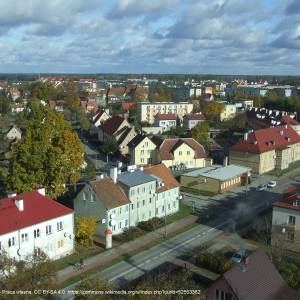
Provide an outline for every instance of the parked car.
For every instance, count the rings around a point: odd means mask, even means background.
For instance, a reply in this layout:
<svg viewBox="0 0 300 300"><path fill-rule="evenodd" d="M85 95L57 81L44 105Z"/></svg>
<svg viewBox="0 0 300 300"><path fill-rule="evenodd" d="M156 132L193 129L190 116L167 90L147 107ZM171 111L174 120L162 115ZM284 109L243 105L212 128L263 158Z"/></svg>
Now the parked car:
<svg viewBox="0 0 300 300"><path fill-rule="evenodd" d="M236 252L232 255L231 260L232 261L236 263L240 263L242 260L246 255L246 251L244 250L240 250Z"/></svg>
<svg viewBox="0 0 300 300"><path fill-rule="evenodd" d="M272 188L276 187L277 183L276 181L270 181L267 185L268 188Z"/></svg>
<svg viewBox="0 0 300 300"><path fill-rule="evenodd" d="M263 191L267 189L267 185L265 183L264 185L263 184L259 185L256 189L258 191Z"/></svg>

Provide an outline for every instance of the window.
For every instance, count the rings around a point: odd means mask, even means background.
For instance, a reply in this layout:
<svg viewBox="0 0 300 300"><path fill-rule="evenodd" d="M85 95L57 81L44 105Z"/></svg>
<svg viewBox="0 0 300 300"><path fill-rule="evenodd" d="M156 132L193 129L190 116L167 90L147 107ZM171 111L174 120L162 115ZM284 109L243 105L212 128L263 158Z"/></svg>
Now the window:
<svg viewBox="0 0 300 300"><path fill-rule="evenodd" d="M190 151L187 151L187 155L190 155Z"/></svg>
<svg viewBox="0 0 300 300"><path fill-rule="evenodd" d="M133 188L130 192L130 195L133 196L134 195L134 191Z"/></svg>
<svg viewBox="0 0 300 300"><path fill-rule="evenodd" d="M137 208L139 208L139 202L137 202Z"/></svg>
<svg viewBox="0 0 300 300"><path fill-rule="evenodd" d="M40 229L36 229L35 231L34 229L34 238L40 237Z"/></svg>
<svg viewBox="0 0 300 300"><path fill-rule="evenodd" d="M176 201L173 201L173 208L176 208Z"/></svg>
<svg viewBox="0 0 300 300"><path fill-rule="evenodd" d="M168 210L172 209L171 208L171 204L168 204Z"/></svg>
<svg viewBox="0 0 300 300"><path fill-rule="evenodd" d="M122 227L122 222L119 222L119 229L123 228Z"/></svg>
<svg viewBox="0 0 300 300"><path fill-rule="evenodd" d="M115 231L116 230L116 226L114 224L112 227L112 231Z"/></svg>
<svg viewBox="0 0 300 300"><path fill-rule="evenodd" d="M141 163L144 163L144 158L141 158Z"/></svg>
<svg viewBox="0 0 300 300"><path fill-rule="evenodd" d="M57 231L61 231L63 229L63 225L62 221L61 221L57 223Z"/></svg>
<svg viewBox="0 0 300 300"><path fill-rule="evenodd" d="M179 155L181 156L182 155L182 151L179 151Z"/></svg>
<svg viewBox="0 0 300 300"><path fill-rule="evenodd" d="M139 194L139 190L140 191L138 186L137 190L137 194Z"/></svg>
<svg viewBox="0 0 300 300"><path fill-rule="evenodd" d="M134 204L131 204L131 209L134 210Z"/></svg>
<svg viewBox="0 0 300 300"><path fill-rule="evenodd" d="M52 230L51 225L47 225L46 228L46 234L48 235L52 233Z"/></svg>
<svg viewBox="0 0 300 300"><path fill-rule="evenodd" d="M150 205L152 203L152 199L150 197L149 202Z"/></svg>
<svg viewBox="0 0 300 300"><path fill-rule="evenodd" d="M145 200L143 200L143 206L145 206Z"/></svg>
<svg viewBox="0 0 300 300"><path fill-rule="evenodd" d="M122 212L122 208L120 206L119 210L119 214L123 213Z"/></svg>
<svg viewBox="0 0 300 300"><path fill-rule="evenodd" d="M11 238L9 238L8 242L8 246L11 247L15 245L15 238L13 237Z"/></svg>
<svg viewBox="0 0 300 300"><path fill-rule="evenodd" d="M233 297L232 294L228 293L225 292L217 289L215 291L214 300L232 300Z"/></svg>
<svg viewBox="0 0 300 300"><path fill-rule="evenodd" d="M289 216L288 219L288 224L291 225L295 225L295 221L296 217L294 216Z"/></svg>
<svg viewBox="0 0 300 300"><path fill-rule="evenodd" d="M86 201L86 194L87 193L83 192L83 200Z"/></svg>
<svg viewBox="0 0 300 300"><path fill-rule="evenodd" d="M28 241L28 234L27 233L23 233L22 235L21 233L21 241L23 242Z"/></svg>
<svg viewBox="0 0 300 300"><path fill-rule="evenodd" d="M147 188L143 187L143 193L145 193L146 189Z"/></svg>
<svg viewBox="0 0 300 300"><path fill-rule="evenodd" d="M141 155L144 155L144 150L141 150Z"/></svg>
<svg viewBox="0 0 300 300"><path fill-rule="evenodd" d="M94 202L95 200L94 194L91 194L90 202Z"/></svg>
<svg viewBox="0 0 300 300"><path fill-rule="evenodd" d="M162 212L166 211L165 210L165 207L163 205L162 207Z"/></svg>
<svg viewBox="0 0 300 300"><path fill-rule="evenodd" d="M156 215L158 215L158 208L156 208Z"/></svg>
<svg viewBox="0 0 300 300"><path fill-rule="evenodd" d="M294 241L294 233L292 232L287 232L286 239L288 241Z"/></svg>
<svg viewBox="0 0 300 300"><path fill-rule="evenodd" d="M126 219L125 222L125 227L128 227L128 219Z"/></svg>
<svg viewBox="0 0 300 300"><path fill-rule="evenodd" d="M64 246L64 241L63 240L59 240L57 243L57 248L63 248Z"/></svg>

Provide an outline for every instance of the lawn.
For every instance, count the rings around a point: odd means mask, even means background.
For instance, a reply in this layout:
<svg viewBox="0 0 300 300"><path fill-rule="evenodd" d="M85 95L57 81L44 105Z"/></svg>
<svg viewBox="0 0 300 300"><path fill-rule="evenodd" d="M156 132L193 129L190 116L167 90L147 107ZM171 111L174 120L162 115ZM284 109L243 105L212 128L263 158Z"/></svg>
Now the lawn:
<svg viewBox="0 0 300 300"><path fill-rule="evenodd" d="M104 251L104 249L100 247L94 245L90 247L84 247L76 244L75 249L75 253L72 254L68 256L55 261L54 262L55 267L57 271L65 268L75 264L76 263L78 263L82 258L83 260L95 255Z"/></svg>
<svg viewBox="0 0 300 300"><path fill-rule="evenodd" d="M273 170L267 173L269 175L270 175L274 176L279 177L289 172L298 168L300 168L300 161L296 161L296 162L290 164L290 165L287 169L281 170Z"/></svg>
<svg viewBox="0 0 300 300"><path fill-rule="evenodd" d="M181 187L181 191L184 192L196 195L209 196L215 196L216 194L217 193L206 191L198 191L200 190L185 187Z"/></svg>
<svg viewBox="0 0 300 300"><path fill-rule="evenodd" d="M176 213L168 216L166 218L167 225L168 224L175 222L184 218L187 217L193 213L193 211L192 207L188 206L188 205L181 203L179 212Z"/></svg>

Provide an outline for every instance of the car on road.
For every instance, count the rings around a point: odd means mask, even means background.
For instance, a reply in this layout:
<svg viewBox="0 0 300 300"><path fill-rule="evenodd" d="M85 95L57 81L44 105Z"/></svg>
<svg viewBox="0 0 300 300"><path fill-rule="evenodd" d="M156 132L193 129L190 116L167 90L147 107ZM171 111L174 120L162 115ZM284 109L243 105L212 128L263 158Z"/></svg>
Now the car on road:
<svg viewBox="0 0 300 300"><path fill-rule="evenodd" d="M258 191L263 191L267 189L267 185L265 183L264 185L263 184L259 185L256 189Z"/></svg>
<svg viewBox="0 0 300 300"><path fill-rule="evenodd" d="M236 263L241 263L241 261L242 261L245 256L246 258L246 251L244 250L240 250L236 252L232 255L231 260L232 261Z"/></svg>
<svg viewBox="0 0 300 300"><path fill-rule="evenodd" d="M270 181L267 185L268 188L272 188L276 187L277 183L276 181Z"/></svg>

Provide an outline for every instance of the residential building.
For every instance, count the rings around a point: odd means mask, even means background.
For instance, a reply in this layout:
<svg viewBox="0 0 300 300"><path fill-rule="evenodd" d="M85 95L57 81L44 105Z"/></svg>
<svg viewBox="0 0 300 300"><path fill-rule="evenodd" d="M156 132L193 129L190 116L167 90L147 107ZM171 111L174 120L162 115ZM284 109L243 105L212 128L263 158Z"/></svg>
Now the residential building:
<svg viewBox="0 0 300 300"><path fill-rule="evenodd" d="M146 221L155 217L163 217L166 215L173 214L179 210L179 185L168 168L161 164L151 167L143 169L137 169L133 167L129 167L129 171L123 172L118 171L117 168L111 169L110 177L105 178L91 182L85 185L74 200L74 207L76 215L81 216L89 216L94 217L98 220L97 234L102 235L106 229L112 230L112 234L115 235L122 233L124 229L132 226L136 226L140 221Z"/></svg>
<svg viewBox="0 0 300 300"><path fill-rule="evenodd" d="M24 103L20 103L14 102L16 103L11 103L11 112L14 113L19 113L24 111L25 107Z"/></svg>
<svg viewBox="0 0 300 300"><path fill-rule="evenodd" d="M64 100L60 100L54 101L56 100L50 100L49 103L49 107L53 110L55 110L59 112L64 112L65 102Z"/></svg>
<svg viewBox="0 0 300 300"><path fill-rule="evenodd" d="M101 124L102 124L111 117L109 113L109 109L100 109L91 117L90 122L90 134L96 134L98 133L98 129Z"/></svg>
<svg viewBox="0 0 300 300"><path fill-rule="evenodd" d="M156 114L154 118L155 119L154 124L155 126L160 127L162 128L163 132L168 131L172 128L176 127L177 123L177 119L176 115L172 114Z"/></svg>
<svg viewBox="0 0 300 300"><path fill-rule="evenodd" d="M93 100L85 99L87 100L82 100L80 101L81 105L81 109L82 108L84 112L89 113L93 113L97 112L98 106L97 107L97 102L94 98Z"/></svg>
<svg viewBox="0 0 300 300"><path fill-rule="evenodd" d="M222 193L233 190L237 187L244 183L245 184L250 175L250 170L249 168L236 165L220 166L222 165L214 165L196 170L181 175L181 186L187 188L205 192L208 192L216 194L218 193Z"/></svg>
<svg viewBox="0 0 300 300"><path fill-rule="evenodd" d="M147 135L159 135L163 133L163 128L159 127L152 126L150 127L142 127L142 133L146 134Z"/></svg>
<svg viewBox="0 0 300 300"><path fill-rule="evenodd" d="M51 259L58 259L73 253L74 249L74 218L72 210L45 196L44 188L39 190L17 195L0 200L0 253L4 251L12 258L18 260L22 260L31 255L35 249L40 249Z"/></svg>
<svg viewBox="0 0 300 300"><path fill-rule="evenodd" d="M7 139L11 141L16 141L21 140L22 136L22 133L20 129L14 125L14 126L11 127L5 135L6 139Z"/></svg>
<svg viewBox="0 0 300 300"><path fill-rule="evenodd" d="M154 124L155 118L154 118L156 114L175 114L181 121L183 117L183 116L193 111L193 105L192 103L184 102L177 102L179 103L171 102L140 102L138 103L137 104L137 118L138 122L146 122L150 124Z"/></svg>
<svg viewBox="0 0 300 300"><path fill-rule="evenodd" d="M230 103L235 104L237 111L242 111L251 110L253 108L254 102L253 100L249 99L232 99L231 98Z"/></svg>
<svg viewBox="0 0 300 300"><path fill-rule="evenodd" d="M180 169L200 168L211 165L211 159L207 158L207 156L204 147L192 138L182 138L164 139L163 141L159 139L155 139L151 138L157 145L157 163L162 163L173 170Z"/></svg>
<svg viewBox="0 0 300 300"><path fill-rule="evenodd" d="M277 246L281 248L300 253L300 192L295 192L278 201L273 203L272 224L272 245Z"/></svg>
<svg viewBox="0 0 300 300"><path fill-rule="evenodd" d="M273 110L269 110L265 108L254 107L246 112L246 117L248 125L255 129L267 128L272 126L287 125L291 127L300 135L300 124L297 120L297 113L295 112L292 113L283 111Z"/></svg>
<svg viewBox="0 0 300 300"><path fill-rule="evenodd" d="M220 114L220 120L221 122L232 119L236 116L237 110L237 108L235 104L232 104L220 102L224 104L222 112Z"/></svg>
<svg viewBox="0 0 300 300"><path fill-rule="evenodd" d="M288 125L279 126L253 131L249 133L245 133L243 140L229 148L229 158L230 164L236 164L246 166L252 169L253 173L262 174L275 169L282 170L288 168L290 164L300 159L300 136Z"/></svg>
<svg viewBox="0 0 300 300"><path fill-rule="evenodd" d="M119 150L122 155L128 155L128 143L134 138L136 134L134 129L129 123L126 118L116 115L108 119L102 124L97 128L99 128L98 133L98 138L100 142L105 143L109 143L115 139L119 146Z"/></svg>
<svg viewBox="0 0 300 300"><path fill-rule="evenodd" d="M193 114L186 114L183 118L183 125L185 129L190 130L196 126L197 124L206 120L205 116L201 113L195 113Z"/></svg>
<svg viewBox="0 0 300 300"><path fill-rule="evenodd" d="M244 259L240 264L235 266L223 274L221 278L216 281L206 292L207 300L285 300L297 300L297 295L296 291L289 287L283 279L268 256L263 250L259 249Z"/></svg>
<svg viewBox="0 0 300 300"><path fill-rule="evenodd" d="M129 153L131 161L131 164L138 165L144 165L156 163L157 159L156 154L156 144L148 137L144 135L140 134L138 134L130 141L128 145L129 149Z"/></svg>

